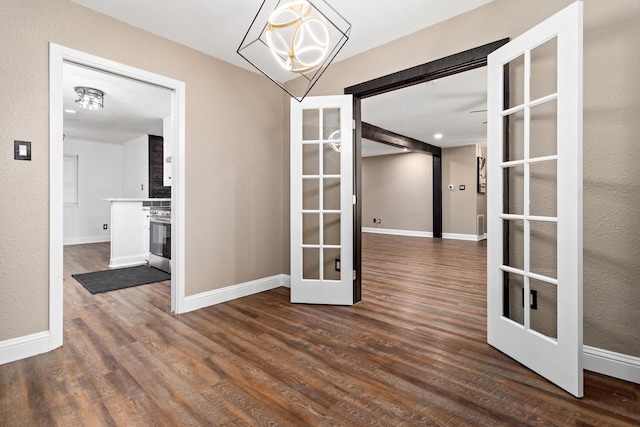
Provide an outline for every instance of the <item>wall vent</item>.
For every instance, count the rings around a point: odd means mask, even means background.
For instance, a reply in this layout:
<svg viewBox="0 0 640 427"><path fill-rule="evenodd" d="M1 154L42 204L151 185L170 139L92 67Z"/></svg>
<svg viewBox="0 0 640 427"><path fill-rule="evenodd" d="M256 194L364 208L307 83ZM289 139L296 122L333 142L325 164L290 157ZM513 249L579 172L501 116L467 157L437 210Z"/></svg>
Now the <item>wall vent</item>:
<svg viewBox="0 0 640 427"><path fill-rule="evenodd" d="M485 231L485 216L483 215L477 215L477 236L480 238L484 237Z"/></svg>

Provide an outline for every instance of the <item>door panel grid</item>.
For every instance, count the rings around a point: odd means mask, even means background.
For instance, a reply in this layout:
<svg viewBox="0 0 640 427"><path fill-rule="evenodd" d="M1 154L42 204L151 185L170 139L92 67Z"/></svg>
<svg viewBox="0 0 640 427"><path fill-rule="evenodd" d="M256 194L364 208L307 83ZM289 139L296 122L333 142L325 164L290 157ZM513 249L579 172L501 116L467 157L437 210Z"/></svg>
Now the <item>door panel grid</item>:
<svg viewBox="0 0 640 427"><path fill-rule="evenodd" d="M582 42L582 1L576 2L489 55L488 128L488 222L489 230L487 268L487 341L492 345L576 396L583 395L582 360Z"/></svg>
<svg viewBox="0 0 640 427"><path fill-rule="evenodd" d="M331 304L353 304L353 289L351 276L352 264L352 215L353 207L351 203L352 187L352 134L351 130L352 96L308 97L302 103L292 102L291 111L291 302Z"/></svg>

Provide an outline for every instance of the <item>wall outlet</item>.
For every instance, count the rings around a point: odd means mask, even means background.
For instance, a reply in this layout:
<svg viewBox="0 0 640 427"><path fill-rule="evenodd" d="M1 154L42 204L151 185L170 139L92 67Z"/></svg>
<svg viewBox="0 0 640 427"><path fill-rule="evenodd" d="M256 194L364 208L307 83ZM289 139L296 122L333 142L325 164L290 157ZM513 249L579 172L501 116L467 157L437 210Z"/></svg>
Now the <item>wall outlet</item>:
<svg viewBox="0 0 640 427"><path fill-rule="evenodd" d="M107 230L108 228L108 224L103 224L103 230Z"/></svg>
<svg viewBox="0 0 640 427"><path fill-rule="evenodd" d="M453 189L454 191L454 185L448 185L448 190L452 191Z"/></svg>

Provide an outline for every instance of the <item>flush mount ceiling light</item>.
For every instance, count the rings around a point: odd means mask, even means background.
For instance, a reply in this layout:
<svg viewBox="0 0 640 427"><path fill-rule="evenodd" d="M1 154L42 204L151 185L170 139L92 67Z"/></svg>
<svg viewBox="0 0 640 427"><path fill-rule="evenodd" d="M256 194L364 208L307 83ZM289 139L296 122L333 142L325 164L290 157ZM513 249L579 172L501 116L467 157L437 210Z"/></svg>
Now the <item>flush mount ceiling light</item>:
<svg viewBox="0 0 640 427"><path fill-rule="evenodd" d="M86 87L75 87L74 89L78 96L78 98L75 102L79 104L82 108L92 110L102 109L104 105L104 92L97 89Z"/></svg>
<svg viewBox="0 0 640 427"><path fill-rule="evenodd" d="M291 96L300 101L305 97L347 41L349 37L351 26L345 19L323 0L264 0L262 5L248 30L237 52L241 56L259 71L277 84ZM302 76L301 81L285 86L285 82Z"/></svg>

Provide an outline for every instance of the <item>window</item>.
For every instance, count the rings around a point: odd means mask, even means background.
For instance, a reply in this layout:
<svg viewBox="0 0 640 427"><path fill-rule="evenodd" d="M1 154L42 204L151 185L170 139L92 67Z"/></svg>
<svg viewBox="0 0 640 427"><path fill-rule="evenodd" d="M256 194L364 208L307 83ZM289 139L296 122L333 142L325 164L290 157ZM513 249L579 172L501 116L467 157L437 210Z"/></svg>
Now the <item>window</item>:
<svg viewBox="0 0 640 427"><path fill-rule="evenodd" d="M78 155L68 154L64 154L63 175L63 198L65 206L78 206Z"/></svg>

